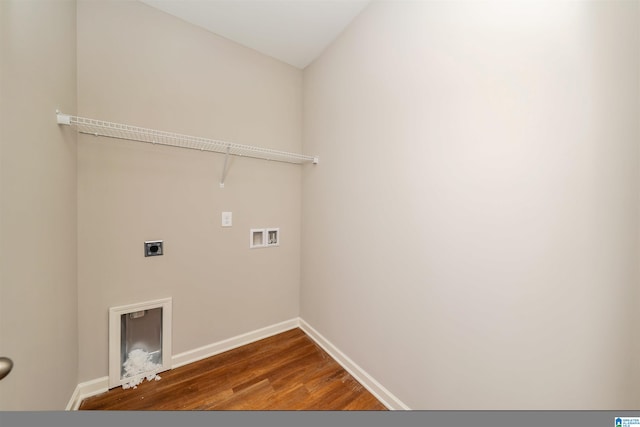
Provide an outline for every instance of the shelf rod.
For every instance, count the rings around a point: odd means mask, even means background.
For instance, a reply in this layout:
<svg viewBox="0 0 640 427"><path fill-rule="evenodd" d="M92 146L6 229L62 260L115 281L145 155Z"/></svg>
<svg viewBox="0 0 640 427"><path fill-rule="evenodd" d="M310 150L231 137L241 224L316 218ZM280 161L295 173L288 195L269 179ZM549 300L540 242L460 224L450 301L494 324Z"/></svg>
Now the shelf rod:
<svg viewBox="0 0 640 427"><path fill-rule="evenodd" d="M227 159L229 155L241 156L281 162L300 164L305 163L317 164L319 160L317 156L311 156L271 149L239 144L226 141L209 139L162 131L128 125L69 115L56 110L57 124L75 126L78 132L98 136L172 146L220 153L225 154L225 165L221 185L224 183L228 166Z"/></svg>

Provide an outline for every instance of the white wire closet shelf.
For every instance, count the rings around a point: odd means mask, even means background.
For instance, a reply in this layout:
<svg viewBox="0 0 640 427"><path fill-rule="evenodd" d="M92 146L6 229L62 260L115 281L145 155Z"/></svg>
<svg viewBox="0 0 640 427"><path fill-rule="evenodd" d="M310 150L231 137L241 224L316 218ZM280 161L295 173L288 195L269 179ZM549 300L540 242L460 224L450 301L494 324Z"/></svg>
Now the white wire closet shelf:
<svg viewBox="0 0 640 427"><path fill-rule="evenodd" d="M57 111L57 124L76 126L77 130L81 133L120 139L172 146L191 149L221 153L228 155L242 156L274 161L299 164L308 163L318 164L318 157L241 144L225 141L192 136L122 124L64 114ZM226 158L225 160L225 173L226 171Z"/></svg>

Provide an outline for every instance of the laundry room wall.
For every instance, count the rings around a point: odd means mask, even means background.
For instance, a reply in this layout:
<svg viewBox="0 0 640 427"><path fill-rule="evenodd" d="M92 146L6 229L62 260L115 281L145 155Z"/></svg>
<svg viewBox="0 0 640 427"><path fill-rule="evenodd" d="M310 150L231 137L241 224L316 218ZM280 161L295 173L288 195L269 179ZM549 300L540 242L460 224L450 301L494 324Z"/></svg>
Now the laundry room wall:
<svg viewBox="0 0 640 427"><path fill-rule="evenodd" d="M300 261L301 171L302 166L232 156L224 188L219 188L225 155L84 135L78 137L78 223L80 382L103 377L108 371L108 307L173 297L173 354L178 354L298 316ZM78 115L82 116L184 134L294 152L301 151L302 75L301 71L138 2L78 2ZM249 250L250 228L280 227L280 246ZM163 240L164 256L144 257L143 243L148 240ZM233 227L221 228L222 211L233 212Z"/></svg>
<svg viewBox="0 0 640 427"><path fill-rule="evenodd" d="M638 332L638 140L640 54L638 2L373 2L304 74L304 150L320 155L322 168L304 169L301 317L411 409L637 409L638 378L631 375L638 358L632 343Z"/></svg>
<svg viewBox="0 0 640 427"><path fill-rule="evenodd" d="M76 134L71 129L60 127L56 121L56 108L64 109L71 113L76 112L76 2L65 0L50 2L2 0L0 4L0 316L0 356L12 358L14 368L0 383L0 411L64 410L77 384L78 342L76 232Z"/></svg>

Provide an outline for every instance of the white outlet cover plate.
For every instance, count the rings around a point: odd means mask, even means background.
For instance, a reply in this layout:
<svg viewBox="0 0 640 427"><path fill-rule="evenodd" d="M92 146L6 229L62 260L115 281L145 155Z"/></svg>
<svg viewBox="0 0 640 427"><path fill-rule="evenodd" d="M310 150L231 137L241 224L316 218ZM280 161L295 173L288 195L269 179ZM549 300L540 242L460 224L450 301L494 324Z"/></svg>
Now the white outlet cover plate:
<svg viewBox="0 0 640 427"><path fill-rule="evenodd" d="M231 227L232 225L232 212L222 212L222 218L221 225L224 227Z"/></svg>

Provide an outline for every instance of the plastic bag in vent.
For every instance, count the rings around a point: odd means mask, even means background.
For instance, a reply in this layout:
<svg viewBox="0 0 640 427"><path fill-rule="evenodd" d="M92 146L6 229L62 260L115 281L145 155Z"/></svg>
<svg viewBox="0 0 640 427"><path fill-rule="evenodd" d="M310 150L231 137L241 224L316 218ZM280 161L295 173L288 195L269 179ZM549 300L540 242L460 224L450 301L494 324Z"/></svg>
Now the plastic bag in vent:
<svg viewBox="0 0 640 427"><path fill-rule="evenodd" d="M152 355L144 350L136 349L129 352L127 359L123 365L125 372L122 378L131 378L122 385L123 389L133 388L135 389L145 378L149 381L156 380L156 381L162 379L157 373L162 367L162 365L152 362Z"/></svg>

